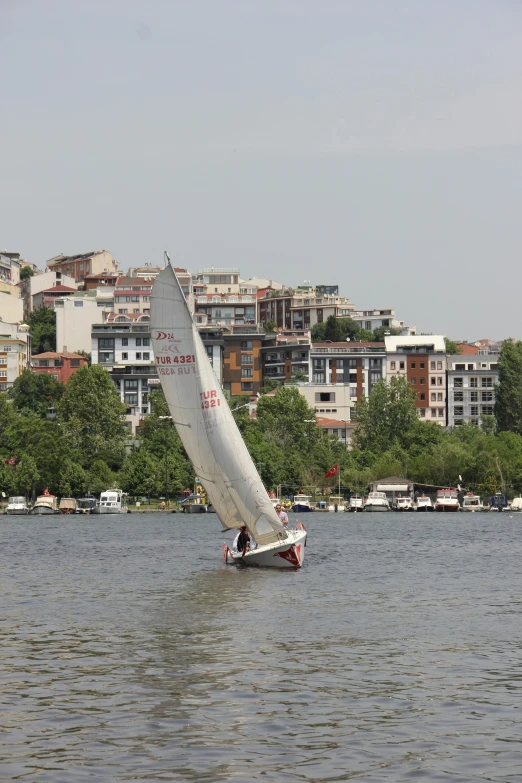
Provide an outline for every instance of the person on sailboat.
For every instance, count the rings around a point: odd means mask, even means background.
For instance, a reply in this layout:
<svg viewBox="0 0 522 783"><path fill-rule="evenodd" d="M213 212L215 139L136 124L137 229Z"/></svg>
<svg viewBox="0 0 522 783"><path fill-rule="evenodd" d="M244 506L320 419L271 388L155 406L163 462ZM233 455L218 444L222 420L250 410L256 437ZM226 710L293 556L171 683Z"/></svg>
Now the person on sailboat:
<svg viewBox="0 0 522 783"><path fill-rule="evenodd" d="M286 527L289 523L288 516L286 512L282 507L281 504L277 504L276 507L276 512L282 524Z"/></svg>
<svg viewBox="0 0 522 783"><path fill-rule="evenodd" d="M250 537L247 526L245 525L240 528L240 531L234 542L237 552L241 552L243 557L250 547Z"/></svg>

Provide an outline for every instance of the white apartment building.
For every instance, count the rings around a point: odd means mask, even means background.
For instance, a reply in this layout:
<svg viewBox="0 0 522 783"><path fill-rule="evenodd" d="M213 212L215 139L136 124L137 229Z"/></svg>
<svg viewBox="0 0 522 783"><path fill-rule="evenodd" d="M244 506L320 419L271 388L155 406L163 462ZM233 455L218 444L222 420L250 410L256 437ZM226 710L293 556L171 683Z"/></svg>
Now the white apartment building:
<svg viewBox="0 0 522 783"><path fill-rule="evenodd" d="M78 285L73 277L63 274L59 269L55 271L49 271L38 273L20 283L20 286L24 300L24 313L26 318L35 307L34 298L45 291L61 286L74 290L78 289Z"/></svg>
<svg viewBox="0 0 522 783"><path fill-rule="evenodd" d="M6 391L11 388L14 382L30 364L31 348L31 337L29 331L29 326L25 324L20 325L5 323L0 323L0 391Z"/></svg>
<svg viewBox="0 0 522 783"><path fill-rule="evenodd" d="M74 352L82 351L91 352L92 348L92 328L94 324L98 324L107 317L112 308L106 307L104 297L98 302L97 289L86 292L79 292L67 297L57 299L54 304L56 319L57 347L67 345L69 351Z"/></svg>
<svg viewBox="0 0 522 783"><path fill-rule="evenodd" d="M386 328L401 329L401 335L416 335L416 327L406 325L404 321L397 320L395 314L395 310L391 308L364 310L354 310L350 317L355 321L360 324L361 328L372 332L376 329L382 327Z"/></svg>
<svg viewBox="0 0 522 783"><path fill-rule="evenodd" d="M325 286L314 287L302 286L295 289L285 289L277 291L268 290L258 302L259 314L259 323L264 324L272 320L279 328L285 329L310 330L315 324L324 322L332 315L339 317L351 317L354 307L348 298L338 296L338 286Z"/></svg>
<svg viewBox="0 0 522 783"><path fill-rule="evenodd" d="M344 420L349 423L352 419L356 401L350 394L350 386L343 383L326 383L322 384L306 383L297 383L296 387L301 395L305 398L309 406L315 410L317 416L338 421L338 426L343 427Z"/></svg>
<svg viewBox="0 0 522 783"><path fill-rule="evenodd" d="M22 323L24 307L22 298L20 296L20 289L16 286L9 286L13 290L9 292L0 291L0 321L13 324Z"/></svg>
<svg viewBox="0 0 522 783"><path fill-rule="evenodd" d="M445 337L440 335L413 335L411 336L385 336L386 356L386 375L388 380L398 375L404 375L412 385L416 395L416 405L419 417L436 422L442 426L446 426L446 370L447 366L446 359Z"/></svg>
<svg viewBox="0 0 522 783"><path fill-rule="evenodd" d="M154 279L148 278L119 277L116 281L114 292L114 313L121 315L131 314L136 315L150 314L150 296Z"/></svg>
<svg viewBox="0 0 522 783"><path fill-rule="evenodd" d="M481 427L482 417L494 415L495 395L495 386L498 381L498 352L472 355L448 355L447 359L448 367L447 372L448 394L448 426L455 427L467 423L471 423Z"/></svg>
<svg viewBox="0 0 522 783"><path fill-rule="evenodd" d="M212 267L200 270L192 279L193 304L195 320L201 326L217 326L222 327L257 323L257 287L246 282L240 282L239 268L231 268L219 269Z"/></svg>

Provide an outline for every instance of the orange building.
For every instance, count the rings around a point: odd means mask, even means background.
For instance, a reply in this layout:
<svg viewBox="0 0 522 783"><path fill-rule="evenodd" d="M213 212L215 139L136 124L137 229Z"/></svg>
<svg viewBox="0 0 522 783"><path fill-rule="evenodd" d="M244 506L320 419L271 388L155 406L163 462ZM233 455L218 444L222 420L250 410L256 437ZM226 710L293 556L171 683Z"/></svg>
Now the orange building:
<svg viewBox="0 0 522 783"><path fill-rule="evenodd" d="M65 350L61 352L45 352L31 357L31 372L38 374L49 374L53 379L66 384L68 380L79 368L87 363L87 357L74 353L70 353Z"/></svg>

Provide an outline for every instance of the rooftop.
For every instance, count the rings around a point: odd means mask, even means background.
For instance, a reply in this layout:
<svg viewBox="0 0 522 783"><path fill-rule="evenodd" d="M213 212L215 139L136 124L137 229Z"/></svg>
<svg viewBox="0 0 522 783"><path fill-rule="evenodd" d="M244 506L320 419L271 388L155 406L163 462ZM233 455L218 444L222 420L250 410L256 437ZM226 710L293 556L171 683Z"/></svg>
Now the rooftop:
<svg viewBox="0 0 522 783"><path fill-rule="evenodd" d="M59 284L53 287L46 289L42 292L43 294L54 293L74 293L78 289Z"/></svg>
<svg viewBox="0 0 522 783"><path fill-rule="evenodd" d="M61 358L72 359L82 359L87 361L86 357L82 355L65 351L61 352L45 352L40 354L32 355L31 359L57 359Z"/></svg>
<svg viewBox="0 0 522 783"><path fill-rule="evenodd" d="M385 335L385 345L387 351L393 353L405 348L433 347L434 351L444 353L446 349L445 344L445 337L442 335L419 335L399 336Z"/></svg>

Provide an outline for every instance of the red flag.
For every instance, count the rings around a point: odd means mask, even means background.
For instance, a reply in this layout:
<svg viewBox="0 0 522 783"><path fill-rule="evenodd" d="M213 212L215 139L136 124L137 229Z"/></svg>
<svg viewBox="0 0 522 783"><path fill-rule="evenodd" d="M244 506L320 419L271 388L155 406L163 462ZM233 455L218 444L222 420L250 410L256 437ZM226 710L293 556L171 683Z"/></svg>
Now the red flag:
<svg viewBox="0 0 522 783"><path fill-rule="evenodd" d="M333 467L328 470L325 474L325 478L329 478L338 475L339 471L339 465L337 464L336 463Z"/></svg>

